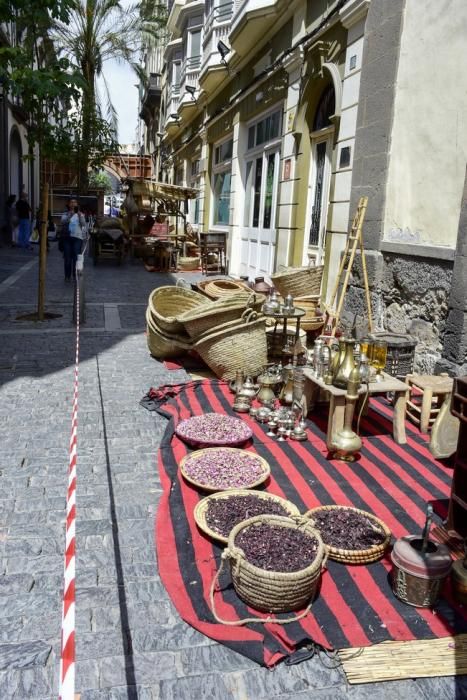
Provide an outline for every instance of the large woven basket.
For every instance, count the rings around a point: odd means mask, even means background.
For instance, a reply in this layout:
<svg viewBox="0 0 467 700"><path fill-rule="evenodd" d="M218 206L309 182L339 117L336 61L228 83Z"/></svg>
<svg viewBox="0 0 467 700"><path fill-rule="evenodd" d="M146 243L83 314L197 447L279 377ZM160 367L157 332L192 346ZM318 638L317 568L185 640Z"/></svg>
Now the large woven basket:
<svg viewBox="0 0 467 700"><path fill-rule="evenodd" d="M299 516L299 510L293 503L279 496L263 491L250 491L246 489L231 489L231 490L214 493L204 498L195 506L194 513L195 520L199 528L206 534L212 538L225 544L228 542L228 537L224 536L209 526L206 519L208 509L211 502L236 496L249 496L253 495L262 500L276 503L282 506L288 512L290 516Z"/></svg>
<svg viewBox="0 0 467 700"><path fill-rule="evenodd" d="M153 318L161 330L171 333L180 333L184 331L183 324L178 320L178 316L186 312L205 305L210 301L204 296L197 292L177 286L163 286L155 289L149 296L148 304Z"/></svg>
<svg viewBox="0 0 467 700"><path fill-rule="evenodd" d="M247 291L251 291L247 285L240 281L228 279L216 279L212 280L206 280L198 283L198 287L208 296L212 299L218 299Z"/></svg>
<svg viewBox="0 0 467 700"><path fill-rule="evenodd" d="M241 599L255 609L267 612L286 612L300 609L309 603L315 594L326 558L326 550L319 533L312 525L310 521L302 520L296 520L274 515L262 515L243 521L233 528L229 535L227 548L223 554L230 560L231 575L234 588ZM248 527L254 527L263 523L301 530L318 540L318 549L314 561L304 569L294 572L273 572L261 569L247 561L244 555L243 550L235 545L235 539L242 530Z"/></svg>
<svg viewBox="0 0 467 700"><path fill-rule="evenodd" d="M180 270L186 271L197 270L200 266L200 257L179 257L177 263Z"/></svg>
<svg viewBox="0 0 467 700"><path fill-rule="evenodd" d="M148 307L146 311L147 333L147 342L150 353L158 359L166 359L180 356L191 349L191 343L188 337L177 335L170 335L163 332L155 322Z"/></svg>
<svg viewBox="0 0 467 700"><path fill-rule="evenodd" d="M207 331L213 331L223 324L240 318L247 307L251 307L259 312L265 299L263 295L245 293L241 293L227 296L196 309L186 312L177 319L184 323L185 331L194 339L198 339L201 335Z"/></svg>
<svg viewBox="0 0 467 700"><path fill-rule="evenodd" d="M220 378L226 380L234 379L237 371L242 371L246 375L257 376L267 363L267 345L265 329L265 318L262 316L255 320L249 321L240 320L229 323L229 327L206 334L195 343L194 348L212 371Z"/></svg>
<svg viewBox="0 0 467 700"><path fill-rule="evenodd" d="M375 545L365 550L347 550L327 545L328 553L329 558L341 563L350 564L366 564L374 562L378 560L382 557L390 542L391 536L391 532L384 522L371 513L352 507L336 505L330 505L316 507L306 512L304 517L309 518L316 528L313 518L313 515L319 511L328 510L349 510L363 515L371 521L385 533L385 540L379 545Z"/></svg>
<svg viewBox="0 0 467 700"><path fill-rule="evenodd" d="M293 268L289 268L283 271L275 273L271 275L271 281L282 296L292 295L294 299L301 296L320 295L321 284L324 266L309 266L311 267ZM301 306L297 302L296 306Z"/></svg>

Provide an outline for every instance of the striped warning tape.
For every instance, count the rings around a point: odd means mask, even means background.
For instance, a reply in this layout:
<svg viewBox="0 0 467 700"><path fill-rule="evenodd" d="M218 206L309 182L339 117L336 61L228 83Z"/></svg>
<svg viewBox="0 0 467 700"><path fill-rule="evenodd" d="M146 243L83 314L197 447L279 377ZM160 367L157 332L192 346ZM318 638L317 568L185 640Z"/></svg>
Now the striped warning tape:
<svg viewBox="0 0 467 700"><path fill-rule="evenodd" d="M61 639L60 688L59 696L61 700L73 700L75 685L75 548L76 492L77 440L78 415L79 357L79 312L76 316L76 348L74 378L74 389L69 456L66 520L66 530L64 568L64 585ZM79 278L76 282L76 306L79 310Z"/></svg>

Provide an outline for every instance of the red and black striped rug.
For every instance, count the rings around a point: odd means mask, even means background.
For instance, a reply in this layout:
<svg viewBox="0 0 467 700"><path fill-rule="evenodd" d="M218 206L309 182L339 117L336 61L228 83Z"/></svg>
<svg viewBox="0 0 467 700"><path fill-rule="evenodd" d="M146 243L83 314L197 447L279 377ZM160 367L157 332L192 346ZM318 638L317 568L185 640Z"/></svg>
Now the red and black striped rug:
<svg viewBox="0 0 467 700"><path fill-rule="evenodd" d="M170 419L159 450L159 470L163 490L156 521L156 546L161 579L182 618L201 632L264 665L271 666L311 640L324 648L333 649L369 645L388 640L430 639L467 631L467 611L452 600L448 584L442 599L434 610L413 608L400 602L393 596L388 578L390 567L389 557L368 566L347 566L330 561L322 579L321 589L310 614L301 621L282 626L273 623L235 627L218 624L213 617L209 603L209 589L223 550L197 529L192 511L202 495L183 481L176 465L190 449L174 435L174 427L181 419L211 411L233 414L232 397L225 383L213 379L165 387L153 393L160 413ZM386 522L395 537L422 532L427 502L431 502L442 517L446 514L452 471L430 455L424 436L407 423L408 444L398 446L392 439L392 409L386 401L372 399L367 418L362 423L363 447L359 461L348 463L329 459L325 442L326 414L313 416L309 420L309 441L302 443L277 441L266 436L267 428L245 415L255 434L249 448L264 457L271 465L271 478L266 487L269 492L286 497L297 505L301 512L320 504L350 505L372 512ZM235 594L226 571L221 580L221 593L216 594L217 613L225 620L263 616L247 607Z"/></svg>

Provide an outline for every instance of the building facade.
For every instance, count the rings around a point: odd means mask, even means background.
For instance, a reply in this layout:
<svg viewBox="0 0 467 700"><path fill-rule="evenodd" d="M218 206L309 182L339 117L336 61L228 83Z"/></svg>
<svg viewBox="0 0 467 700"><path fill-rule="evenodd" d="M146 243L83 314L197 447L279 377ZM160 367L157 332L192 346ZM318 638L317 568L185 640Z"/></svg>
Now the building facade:
<svg viewBox="0 0 467 700"><path fill-rule="evenodd" d="M4 225L6 213L4 205L8 197L13 193L18 199L22 191L26 191L32 211L36 210L40 200L40 168L38 148L34 148L31 154L27 138L29 115L25 112L20 98L8 94L0 83L0 231ZM0 24L0 46L14 46L20 39L17 34L16 26L14 22Z"/></svg>
<svg viewBox="0 0 467 700"><path fill-rule="evenodd" d="M160 104L153 116L158 126L153 145L159 179L198 188L199 196L190 203L189 220L201 230L227 231L230 274L267 277L282 266L298 266L311 263L324 264L323 297L329 296L359 196L370 197L364 228L375 321L380 328L412 334L419 342L420 368L430 372L445 353L445 338L465 327L465 288L462 302L450 300L456 247L460 236L459 222L467 152L466 110L467 94L465 73L461 59L467 26L467 6L460 0L445 3L429 0L423 3L402 0L234 0L175 0L170 9L160 77ZM358 269L347 296L346 318L363 324L365 312ZM452 371L465 365L465 342L458 358L444 358ZM451 313L453 302L464 306Z"/></svg>

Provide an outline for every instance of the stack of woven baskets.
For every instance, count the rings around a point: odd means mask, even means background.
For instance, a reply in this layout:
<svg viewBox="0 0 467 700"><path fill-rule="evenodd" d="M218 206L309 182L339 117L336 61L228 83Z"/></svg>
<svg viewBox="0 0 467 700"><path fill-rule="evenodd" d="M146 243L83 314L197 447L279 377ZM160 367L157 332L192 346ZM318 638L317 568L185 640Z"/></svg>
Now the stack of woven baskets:
<svg viewBox="0 0 467 700"><path fill-rule="evenodd" d="M246 374L258 375L267 363L267 348L264 317L259 312L265 300L265 296L242 289L214 301L197 292L177 286L166 286L155 289L150 295L146 313L148 346L151 354L158 359L166 359L180 356L194 349L217 376L223 379L231 379L235 377L236 371L241 370Z"/></svg>
<svg viewBox="0 0 467 700"><path fill-rule="evenodd" d="M192 348L192 342L183 325L178 319L181 314L198 309L210 303L206 297L199 293L178 286L163 286L156 289L150 294L146 314L148 347L151 354L158 359L163 359L181 356Z"/></svg>
<svg viewBox="0 0 467 700"><path fill-rule="evenodd" d="M271 280L278 291L284 298L288 295L292 295L296 307L305 309L306 313L302 319L301 324L301 328L306 331L316 331L321 329L324 324L324 319L316 313L319 305L321 285L324 266L312 266L300 268L288 268L285 270L271 275Z"/></svg>

